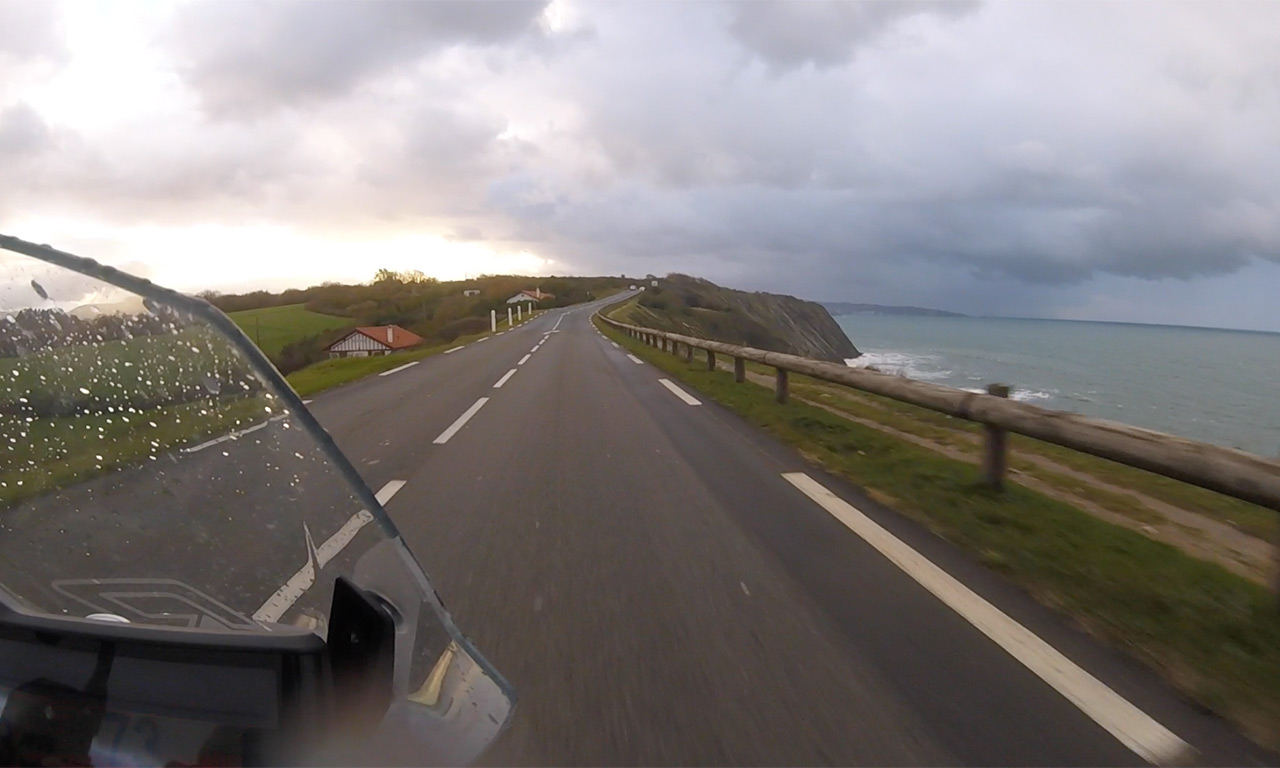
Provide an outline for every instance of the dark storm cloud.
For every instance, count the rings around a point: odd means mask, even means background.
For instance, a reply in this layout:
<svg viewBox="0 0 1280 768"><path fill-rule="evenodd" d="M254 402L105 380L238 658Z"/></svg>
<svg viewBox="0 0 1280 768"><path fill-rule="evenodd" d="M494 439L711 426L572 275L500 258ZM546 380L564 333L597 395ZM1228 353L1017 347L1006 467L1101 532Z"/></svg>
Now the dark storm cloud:
<svg viewBox="0 0 1280 768"><path fill-rule="evenodd" d="M315 99L345 96L368 78L452 45L496 45L533 33L546 3L499 0L484 2L434 2L411 0L373 0L366 2L319 0L259 3L211 1L183 7L166 41L185 80L200 94L208 111L215 115L259 114L284 106L299 106Z"/></svg>
<svg viewBox="0 0 1280 768"><path fill-rule="evenodd" d="M789 2L785 0L757 0L753 2L736 2L732 4L733 18L728 31L747 49L778 70L785 70L809 64L819 68L848 64L861 46L874 41L903 20L926 14L958 16L974 10L978 3L967 0L865 0L858 2L843 0L812 0L808 2Z"/></svg>
<svg viewBox="0 0 1280 768"><path fill-rule="evenodd" d="M0 147L11 173L0 202L37 199L130 222L270 222L345 239L428 232L555 259L554 270L640 274L684 270L752 289L779 289L819 298L932 304L984 315L1118 304L1079 299L1089 287L1197 281L1280 262L1280 154L1274 151L1280 117L1280 6L1272 4L1115 4L1007 3L896 2L568 3L203 3L181 7L157 34L166 67L177 73L171 101L203 106L157 120L144 115L88 137L17 104L0 104Z"/></svg>

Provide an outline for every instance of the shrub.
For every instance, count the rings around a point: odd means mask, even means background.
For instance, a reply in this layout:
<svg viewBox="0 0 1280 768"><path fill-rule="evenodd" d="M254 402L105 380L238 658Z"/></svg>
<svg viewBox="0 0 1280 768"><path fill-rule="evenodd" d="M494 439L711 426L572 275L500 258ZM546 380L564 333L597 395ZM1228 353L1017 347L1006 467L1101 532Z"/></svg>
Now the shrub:
<svg viewBox="0 0 1280 768"><path fill-rule="evenodd" d="M490 324L488 318L474 317L463 317L446 324L436 331L436 337L445 343L451 342L460 336L478 334L490 329Z"/></svg>

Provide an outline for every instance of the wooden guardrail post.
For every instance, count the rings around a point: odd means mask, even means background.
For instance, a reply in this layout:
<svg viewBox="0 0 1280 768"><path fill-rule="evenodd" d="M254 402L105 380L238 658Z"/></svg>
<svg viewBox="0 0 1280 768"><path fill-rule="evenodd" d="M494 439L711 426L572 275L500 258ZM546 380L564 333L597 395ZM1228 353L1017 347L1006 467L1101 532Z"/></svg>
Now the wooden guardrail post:
<svg viewBox="0 0 1280 768"><path fill-rule="evenodd" d="M685 347L685 359L686 363L691 363L693 356L694 347L686 342Z"/></svg>
<svg viewBox="0 0 1280 768"><path fill-rule="evenodd" d="M985 433L983 467L986 483L995 490L1003 490L1003 482L1007 466L1007 434L1004 429L987 424L984 429ZM987 386L987 394L1005 399L1009 396L1010 388L1003 384L992 384Z"/></svg>
<svg viewBox="0 0 1280 768"><path fill-rule="evenodd" d="M709 371L716 371L716 364L715 353L709 349L706 352L707 367Z"/></svg>
<svg viewBox="0 0 1280 768"><path fill-rule="evenodd" d="M789 382L788 371L781 367L776 367L775 390L775 398L778 403L784 404L788 401L789 387Z"/></svg>
<svg viewBox="0 0 1280 768"><path fill-rule="evenodd" d="M734 357L734 367L735 383L743 383L745 380L745 360L741 357Z"/></svg>

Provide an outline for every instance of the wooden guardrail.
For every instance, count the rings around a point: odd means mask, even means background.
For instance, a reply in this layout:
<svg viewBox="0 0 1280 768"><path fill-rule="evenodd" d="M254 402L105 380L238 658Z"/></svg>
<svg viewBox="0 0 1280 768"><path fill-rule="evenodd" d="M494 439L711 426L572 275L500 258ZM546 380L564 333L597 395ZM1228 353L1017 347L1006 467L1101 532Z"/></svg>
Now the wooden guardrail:
<svg viewBox="0 0 1280 768"><path fill-rule="evenodd" d="M682 347L686 360L692 360L694 348L704 351L709 369L715 370L717 354L734 359L735 380L745 381L745 360L775 367L775 398L780 402L787 401L789 371L918 406L985 425L984 473L989 484L1000 489L1007 463L1005 432L1012 432L1141 469L1237 498L1280 512L1280 462L1239 451L1106 420L1051 410L1008 399L1009 388L993 384L985 395L878 372L786 354L735 345L625 324L600 314L602 321L645 343L677 353ZM1274 588L1280 597L1280 550L1278 546Z"/></svg>

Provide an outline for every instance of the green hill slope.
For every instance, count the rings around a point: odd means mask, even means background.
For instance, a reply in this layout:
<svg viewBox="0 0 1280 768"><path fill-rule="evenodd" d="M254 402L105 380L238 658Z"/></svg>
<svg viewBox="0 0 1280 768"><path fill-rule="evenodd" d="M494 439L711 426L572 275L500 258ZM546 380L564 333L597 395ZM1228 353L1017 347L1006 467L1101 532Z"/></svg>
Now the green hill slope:
<svg viewBox="0 0 1280 768"><path fill-rule="evenodd" d="M301 304L296 304L233 312L228 315L268 356L275 358L285 346L293 342L316 334L354 326L352 318L338 317L309 311Z"/></svg>

